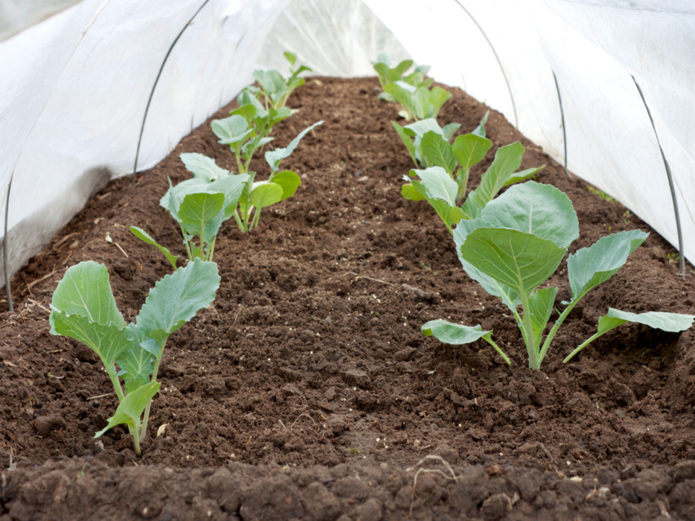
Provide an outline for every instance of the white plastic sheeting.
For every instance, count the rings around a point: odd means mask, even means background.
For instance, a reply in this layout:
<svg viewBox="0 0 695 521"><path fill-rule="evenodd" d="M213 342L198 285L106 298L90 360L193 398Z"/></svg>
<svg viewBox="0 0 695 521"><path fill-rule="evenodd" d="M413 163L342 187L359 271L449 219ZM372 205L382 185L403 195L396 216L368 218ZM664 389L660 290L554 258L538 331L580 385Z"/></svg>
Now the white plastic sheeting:
<svg viewBox="0 0 695 521"><path fill-rule="evenodd" d="M431 76L458 87L503 113L518 129L557 159L563 161L563 132L553 71L560 87L565 115L569 170L615 197L675 245L677 233L668 181L653 129L632 77L642 88L673 175L688 260L695 261L695 104L688 103L695 88L695 9L689 0L524 0L290 0L209 0L178 41L165 67L150 108L140 155L139 170L153 165L169 152L180 138L235 95L258 66L283 67L281 52L292 49L319 74L347 76L372 74L368 63L384 50L397 60L408 54L419 63L432 65ZM9 208L9 268L14 271L81 207L99 181L131 171L139 130L150 89L169 46L204 0L136 1L86 0L0 43L0 140L4 161L0 166L0 191L15 172Z"/></svg>
<svg viewBox="0 0 695 521"><path fill-rule="evenodd" d="M13 273L82 207L92 192L109 178L132 171L142 119L155 78L171 44L203 2L199 0L140 1L136 0L86 0L0 43L0 140L3 160L0 164L0 191L4 203L10 176L14 174L9 202L8 237L8 272ZM140 170L154 165L174 147L178 140L234 96L250 79L256 57L273 19L287 2L280 0L229 1L210 0L183 33L165 65L148 114L139 161Z"/></svg>

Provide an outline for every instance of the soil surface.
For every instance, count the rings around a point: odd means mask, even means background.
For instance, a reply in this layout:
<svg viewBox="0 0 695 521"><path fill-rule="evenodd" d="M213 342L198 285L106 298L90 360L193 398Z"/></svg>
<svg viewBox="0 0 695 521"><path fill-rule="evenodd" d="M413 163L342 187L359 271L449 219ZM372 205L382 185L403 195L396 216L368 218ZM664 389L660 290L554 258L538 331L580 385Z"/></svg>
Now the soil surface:
<svg viewBox="0 0 695 521"><path fill-rule="evenodd" d="M654 232L617 275L593 291L570 316L540 371L528 370L521 337L506 309L464 274L447 230L427 204L406 201L400 197L401 178L413 165L389 122L397 118L397 107L379 100L376 79L311 78L289 101L299 112L278 127L274 144L284 146L302 129L320 118L325 123L307 135L284 166L300 172L303 182L295 196L265 211L257 230L243 235L230 220L218 237L215 254L222 280L215 303L168 340L142 458L135 457L127 430L118 426L96 441L93 437L115 410L116 397L96 355L76 341L49 335L48 316L52 293L67 267L89 258L107 264L119 309L132 321L154 283L171 270L163 256L128 233L129 225L139 225L180 254L184 254L176 224L158 204L168 185L189 177L177 155L196 151L215 158L218 164L233 169L232 153L218 144L207 123L182 140L171 154L152 170L112 182L13 279L17 311L2 313L0 345L0 520L242 520L617 519L695 519L695 334L689 330L679 337L628 324L601 338L568 365L561 359L595 330L596 321L610 307L637 312L656 310L693 313L695 296L693 267L681 280L673 249ZM561 168L492 111L486 131L497 147L520 139L526 147L523 168L546 164L537 181L554 184L569 194L579 215L581 236L570 249L587 246L609 232L649 227L619 204L601 198L578 179L567 179ZM454 348L422 336L419 326L437 317L492 329L497 340L513 360L511 368L484 342ZM455 88L440 115L440 123L459 122L465 132L473 129L488 109ZM569 298L565 267L550 281L560 286L559 301ZM264 179L267 165L260 159L253 166ZM475 187L492 152L470 182Z"/></svg>

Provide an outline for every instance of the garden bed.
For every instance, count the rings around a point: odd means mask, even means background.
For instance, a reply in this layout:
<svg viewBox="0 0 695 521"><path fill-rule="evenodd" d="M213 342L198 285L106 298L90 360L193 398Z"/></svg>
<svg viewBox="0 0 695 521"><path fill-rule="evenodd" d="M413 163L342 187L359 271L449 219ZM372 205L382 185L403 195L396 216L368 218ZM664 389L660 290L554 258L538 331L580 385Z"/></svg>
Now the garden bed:
<svg viewBox="0 0 695 521"><path fill-rule="evenodd" d="M17 311L2 313L0 355L0 520L233 519L379 520L386 519L695 519L695 334L689 330L679 337L629 324L606 335L565 366L561 359L595 330L597 320L609 306L636 312L655 310L693 313L695 294L692 269L681 280L671 247L654 232L617 275L593 291L571 314L539 372L529 370L518 329L499 302L482 291L461 269L450 235L428 204L405 201L400 195L401 178L413 165L389 122L397 117L395 105L379 101L376 79L311 78L289 101L300 112L277 127L276 142L283 147L297 132L320 118L326 122L305 138L286 164L301 174L303 183L294 197L266 211L257 230L242 235L231 221L224 226L214 251L222 280L215 303L169 339L160 374L163 389L153 402L150 432L137 459L126 429L119 427L94 440L117 403L97 355L75 341L48 334L48 311L52 292L68 266L89 258L107 264L119 309L132 321L152 285L171 269L161 255L128 233L129 225L142 226L165 245L180 245L179 229L158 203L169 184L190 177L177 157L182 152L201 152L232 169L233 157L214 137L207 122L181 141L172 153L151 171L112 182L13 279ZM608 232L648 227L622 206L598 196L527 141L498 114L492 112L486 131L497 147L519 139L525 144L524 168L547 163L537 181L556 185L571 197L579 218L581 235L572 248L586 247ZM509 368L485 342L455 348L422 336L420 325L438 317L491 328L514 364ZM487 108L453 88L454 95L440 113L440 122L461 122L463 132L474 129ZM564 267L554 277L562 301L570 296ZM254 166L265 179L267 166L259 160ZM472 174L471 186L477 186L480 169Z"/></svg>

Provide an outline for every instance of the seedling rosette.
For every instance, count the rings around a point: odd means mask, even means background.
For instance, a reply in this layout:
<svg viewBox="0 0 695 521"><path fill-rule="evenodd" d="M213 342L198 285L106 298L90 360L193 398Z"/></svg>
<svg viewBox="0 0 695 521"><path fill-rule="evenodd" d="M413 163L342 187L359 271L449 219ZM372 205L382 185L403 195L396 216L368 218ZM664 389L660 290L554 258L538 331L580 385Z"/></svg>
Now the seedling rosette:
<svg viewBox="0 0 695 521"><path fill-rule="evenodd" d="M571 311L592 289L611 278L625 263L628 257L649 235L639 230L624 231L601 238L594 244L568 256L567 265L571 296L549 331L545 334L553 310L558 289L554 287L542 287L555 272L567 253L569 245L579 236L578 220L569 198L555 187L531 182L510 187L505 193L485 206L476 219L460 221L453 234L460 262L468 275L475 280L491 295L498 297L511 311L522 334L530 368L539 369L559 329ZM592 342L609 331L625 323L635 322L675 333L690 328L695 316L661 312L633 313L609 308L608 313L599 319L598 331L564 358L565 363ZM473 327L452 323L441 319L427 322L421 328L425 336L434 336L444 343L461 345L482 339L490 343L509 364L509 358L492 339L492 331L483 330L480 325Z"/></svg>
<svg viewBox="0 0 695 521"><path fill-rule="evenodd" d="M266 181L255 181L256 173L248 170L252 156L261 145L269 142L268 138L260 140L257 128L235 112L240 111L248 115L257 113L260 107L247 105L235 110L230 117L212 122L212 129L219 139L219 143L228 145L233 153L241 172L247 176L243 189L238 201L238 205L233 214L239 228L243 232L251 231L257 226L263 208L273 205L294 195L301 182L299 175L291 170L279 170L280 162L290 156L305 135L324 122L319 121L304 129L285 147L267 151L264 156L271 173Z"/></svg>
<svg viewBox="0 0 695 521"><path fill-rule="evenodd" d="M426 166L422 169L414 169L403 179L407 182L401 189L402 197L414 201L426 200L435 210L449 231L453 233L453 226L463 219L473 219L479 216L482 210L504 187L526 180L541 170L543 166L518 171L522 161L524 148L519 142L500 147L496 152L494 160L482 176L478 187L468 193L469 174L472 168L483 160L492 146L492 142L484 136L487 114L472 133L459 135L452 143L448 142L459 127L455 123L442 128L433 120L422 120L406 127L400 127L394 122L394 127L407 147L415 164Z"/></svg>
<svg viewBox="0 0 695 521"><path fill-rule="evenodd" d="M180 328L200 310L208 307L214 299L220 280L216 264L197 259L159 280L150 291L134 323L127 323L118 309L110 286L107 268L103 265L92 261L82 262L68 269L53 294L49 319L51 334L68 336L85 344L99 356L110 379L119 402L118 407L104 429L95 434L96 439L117 425L125 424L131 434L136 454L141 455L141 441L145 438L152 399L161 387L157 377L166 342L169 336Z"/></svg>

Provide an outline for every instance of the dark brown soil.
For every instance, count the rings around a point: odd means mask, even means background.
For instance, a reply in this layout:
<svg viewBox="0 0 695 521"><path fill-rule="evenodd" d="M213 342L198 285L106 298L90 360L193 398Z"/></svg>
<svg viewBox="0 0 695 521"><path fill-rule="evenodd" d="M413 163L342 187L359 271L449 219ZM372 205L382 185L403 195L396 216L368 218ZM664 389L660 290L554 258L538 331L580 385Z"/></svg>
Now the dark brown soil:
<svg viewBox="0 0 695 521"><path fill-rule="evenodd" d="M303 183L296 196L265 212L258 230L242 235L230 220L218 239L215 255L223 279L215 303L168 341L143 458L135 458L127 432L119 426L98 440L92 439L114 410L116 398L95 354L76 342L47 333L51 294L68 266L89 258L107 264L119 308L132 320L153 283L169 271L164 257L128 234L129 225L141 225L163 243L182 251L178 228L158 203L168 184L189 177L177 156L182 152L202 152L230 169L234 159L205 125L183 140L169 157L148 172L112 182L13 279L18 311L2 313L0 352L0 520L216 519L390 520L417 519L695 519L695 335L691 330L679 337L627 325L602 338L566 366L561 358L595 330L596 321L610 306L632 311L660 310L693 313L695 292L691 267L685 281L678 276L672 248L654 233L615 277L589 295L566 323L540 373L529 370L516 324L498 301L487 296L461 269L448 232L427 204L407 202L399 196L401 177L413 165L390 125L397 107L377 100L378 83L373 79L314 78L295 94L290 103L301 110L276 131L276 143L283 146L301 129L320 118L326 122L305 139L285 165L302 173ZM538 179L567 191L576 206L582 235L572 248L585 247L609 232L648 227L623 207L592 194L582 182L565 178L561 168L515 131L499 114L492 113L486 130L497 146L521 139L527 147L524 167L547 164ZM509 369L486 343L455 348L421 336L420 325L433 318L446 318L489 328L514 361ZM456 89L439 120L461 122L465 131L473 129L487 109ZM570 295L563 268L556 279L562 300ZM268 173L264 162L257 161L260 179Z"/></svg>

